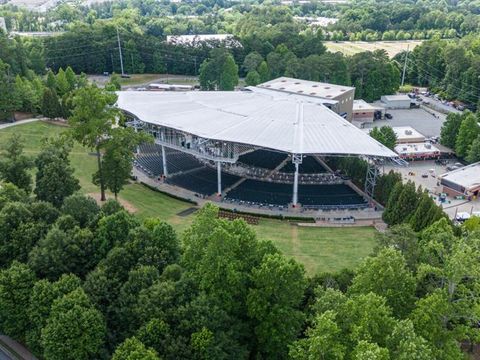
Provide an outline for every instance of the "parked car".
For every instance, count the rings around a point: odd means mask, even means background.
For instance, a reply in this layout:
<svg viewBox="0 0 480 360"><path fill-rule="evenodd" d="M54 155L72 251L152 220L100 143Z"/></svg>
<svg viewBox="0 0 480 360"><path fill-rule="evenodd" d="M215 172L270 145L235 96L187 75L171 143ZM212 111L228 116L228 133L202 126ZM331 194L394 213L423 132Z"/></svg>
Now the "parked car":
<svg viewBox="0 0 480 360"><path fill-rule="evenodd" d="M385 113L385 118L387 119L391 119L394 117L389 113Z"/></svg>

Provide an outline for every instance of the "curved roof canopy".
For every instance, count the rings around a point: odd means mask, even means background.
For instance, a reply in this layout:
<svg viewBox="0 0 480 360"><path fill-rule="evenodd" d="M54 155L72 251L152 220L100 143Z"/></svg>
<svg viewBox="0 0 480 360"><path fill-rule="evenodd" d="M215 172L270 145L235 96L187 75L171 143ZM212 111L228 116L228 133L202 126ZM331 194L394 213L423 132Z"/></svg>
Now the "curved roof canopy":
<svg viewBox="0 0 480 360"><path fill-rule="evenodd" d="M366 155L380 157L398 157L395 153L326 107L317 99L283 94L272 91L237 91L227 92L217 91L161 92L134 91L118 92L117 107L132 114L141 121L178 130L205 138L228 142L246 144L289 153L304 154L347 155Z"/></svg>

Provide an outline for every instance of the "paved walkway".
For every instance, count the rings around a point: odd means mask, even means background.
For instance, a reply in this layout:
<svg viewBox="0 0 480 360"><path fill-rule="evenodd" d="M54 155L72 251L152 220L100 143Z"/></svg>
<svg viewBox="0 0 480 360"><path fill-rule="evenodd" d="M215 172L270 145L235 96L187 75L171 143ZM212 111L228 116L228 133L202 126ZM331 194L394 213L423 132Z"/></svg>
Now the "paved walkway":
<svg viewBox="0 0 480 360"><path fill-rule="evenodd" d="M25 124L42 120L44 118L32 118L30 119L22 120L11 123L0 123L0 130L14 126Z"/></svg>

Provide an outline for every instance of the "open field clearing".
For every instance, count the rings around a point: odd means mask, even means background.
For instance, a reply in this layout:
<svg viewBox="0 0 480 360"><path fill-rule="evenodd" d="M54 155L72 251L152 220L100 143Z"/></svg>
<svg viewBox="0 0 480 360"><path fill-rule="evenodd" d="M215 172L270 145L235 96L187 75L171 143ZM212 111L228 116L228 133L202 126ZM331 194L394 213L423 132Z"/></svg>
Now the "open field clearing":
<svg viewBox="0 0 480 360"><path fill-rule="evenodd" d="M310 275L325 271L336 271L346 267L353 268L365 257L371 253L375 243L374 236L376 231L370 227L338 228L299 227L286 221L263 219L254 228L260 239L272 241L285 255L293 257L303 264ZM191 224L195 215L179 216L179 213L192 207L193 205L152 190L140 184L128 184L120 194L120 198L131 206L139 218L158 217L170 223L180 233ZM39 121L32 123L11 127L0 131L0 145L5 143L6 139L14 132L20 132L26 143L25 152L33 157L39 152L43 138L62 133L68 129L65 127ZM98 192L98 188L91 183L91 177L96 168L96 161L94 156L90 154L88 150L77 144L73 149L71 156L71 162L75 170L75 175L79 178L84 194L94 194Z"/></svg>
<svg viewBox="0 0 480 360"><path fill-rule="evenodd" d="M378 41L374 42L354 41L344 41L340 42L330 41L323 42L329 51L334 52L340 52L346 55L354 55L354 54L366 51L372 51L380 49L386 50L389 56L389 57L393 57L397 54L403 51L407 51L407 47L411 50L422 43L422 40L412 40L408 41Z"/></svg>

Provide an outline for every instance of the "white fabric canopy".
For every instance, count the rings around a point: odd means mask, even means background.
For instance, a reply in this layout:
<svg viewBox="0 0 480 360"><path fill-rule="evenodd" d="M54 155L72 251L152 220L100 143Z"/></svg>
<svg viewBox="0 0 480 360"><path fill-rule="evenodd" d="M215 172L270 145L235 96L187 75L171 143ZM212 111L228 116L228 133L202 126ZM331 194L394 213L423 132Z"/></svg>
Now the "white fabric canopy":
<svg viewBox="0 0 480 360"><path fill-rule="evenodd" d="M126 91L118 93L117 107L136 116L140 121L176 129L205 138L217 140L251 145L295 154L365 155L381 157L397 157L395 153L378 142L323 105L315 98L297 96L288 96L273 91L269 92L252 90L227 92L213 91L169 92Z"/></svg>

